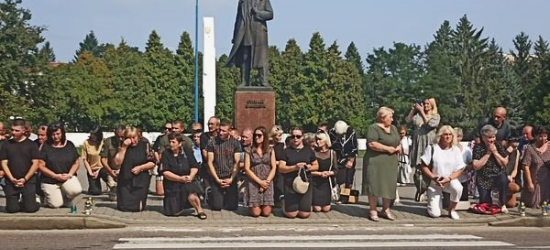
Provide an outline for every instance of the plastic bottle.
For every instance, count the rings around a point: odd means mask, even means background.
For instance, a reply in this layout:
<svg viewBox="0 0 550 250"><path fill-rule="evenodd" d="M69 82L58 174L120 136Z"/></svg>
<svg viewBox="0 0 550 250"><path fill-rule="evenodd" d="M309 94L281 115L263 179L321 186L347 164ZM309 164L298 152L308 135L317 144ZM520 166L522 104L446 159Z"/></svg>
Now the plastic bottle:
<svg viewBox="0 0 550 250"><path fill-rule="evenodd" d="M542 212L542 216L548 216L548 204L545 200L545 203L544 201L541 207Z"/></svg>

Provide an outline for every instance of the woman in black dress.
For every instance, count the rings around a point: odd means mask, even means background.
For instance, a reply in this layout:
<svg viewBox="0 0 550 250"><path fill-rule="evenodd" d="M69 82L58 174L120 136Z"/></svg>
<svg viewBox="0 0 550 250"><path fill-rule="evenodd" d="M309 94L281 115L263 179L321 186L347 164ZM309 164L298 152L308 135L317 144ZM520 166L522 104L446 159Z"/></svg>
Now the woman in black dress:
<svg viewBox="0 0 550 250"><path fill-rule="evenodd" d="M164 210L164 214L168 216L178 216L187 208L193 207L197 213L197 217L203 220L207 218L207 216L202 209L199 196L203 193L195 178L198 171L199 167L192 150L184 148L182 144L184 140L183 135L177 135L172 133L167 135L169 141L170 149L164 151L161 158L161 173L164 177L163 182L165 194L163 202Z"/></svg>
<svg viewBox="0 0 550 250"><path fill-rule="evenodd" d="M270 147L274 150L276 161L276 165L279 166L279 162L283 154L285 145L282 141L283 130L280 125L274 125L271 129L269 133L269 139ZM284 184L283 175L277 171L275 177L273 181L274 189L274 206L278 208L282 207L282 200L284 197Z"/></svg>
<svg viewBox="0 0 550 250"><path fill-rule="evenodd" d="M118 177L117 196L117 209L121 211L138 212L144 210L146 206L148 192L150 181L150 176L148 170L152 169L155 165L154 155L151 152L150 146L148 142L141 139L141 135L137 128L130 126L125 129L124 135L124 139L118 152L115 157L115 164L121 166Z"/></svg>
<svg viewBox="0 0 550 250"><path fill-rule="evenodd" d="M279 163L279 172L284 174L284 214L289 218L296 218L294 217L307 218L310 216L312 200L312 185L309 185L307 192L303 194L299 194L293 190L293 182L299 172L306 173L308 181L311 176L309 172L318 170L318 163L315 154L309 145L304 147L303 138L304 134L303 129L299 127L296 127L291 130L291 141L289 147L284 150L284 154ZM305 178L301 175L303 180Z"/></svg>
<svg viewBox="0 0 550 250"><path fill-rule="evenodd" d="M312 178L313 192L312 203L314 212L329 212L331 209L331 186L336 185L335 178L334 178L337 172L337 161L336 152L330 149L331 143L329 137L326 133L322 132L315 135L316 143L318 150L315 154L320 168L316 171L311 172Z"/></svg>

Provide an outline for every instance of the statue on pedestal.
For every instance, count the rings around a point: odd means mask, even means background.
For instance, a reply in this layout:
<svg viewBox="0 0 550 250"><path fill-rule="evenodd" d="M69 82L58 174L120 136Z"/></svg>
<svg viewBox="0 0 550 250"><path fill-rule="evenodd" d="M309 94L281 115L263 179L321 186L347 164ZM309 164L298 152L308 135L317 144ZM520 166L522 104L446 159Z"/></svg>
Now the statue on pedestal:
<svg viewBox="0 0 550 250"><path fill-rule="evenodd" d="M273 20L273 11L269 0L239 0L233 38L232 41L233 45L228 60L227 65L233 65L240 67L241 75L241 84L238 86L251 86L250 77L251 73L251 69L258 69L259 73L259 81L261 86L269 87L268 78L268 38L267 21Z"/></svg>

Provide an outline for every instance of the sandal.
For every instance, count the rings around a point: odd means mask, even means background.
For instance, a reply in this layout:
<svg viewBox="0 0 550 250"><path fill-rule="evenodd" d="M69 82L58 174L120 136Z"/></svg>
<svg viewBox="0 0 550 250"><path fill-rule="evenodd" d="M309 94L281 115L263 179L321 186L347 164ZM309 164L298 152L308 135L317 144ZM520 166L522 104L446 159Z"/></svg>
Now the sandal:
<svg viewBox="0 0 550 250"><path fill-rule="evenodd" d="M395 218L391 213L387 212L381 212L380 217L382 217L391 221L394 221L395 219Z"/></svg>
<svg viewBox="0 0 550 250"><path fill-rule="evenodd" d="M370 211L369 218L370 220L375 222L379 222L380 220L379 215L378 217L378 212L376 211L372 211L371 213Z"/></svg>
<svg viewBox="0 0 550 250"><path fill-rule="evenodd" d="M207 217L206 213L202 212L201 212L197 214L197 217L202 220L206 220L207 218Z"/></svg>

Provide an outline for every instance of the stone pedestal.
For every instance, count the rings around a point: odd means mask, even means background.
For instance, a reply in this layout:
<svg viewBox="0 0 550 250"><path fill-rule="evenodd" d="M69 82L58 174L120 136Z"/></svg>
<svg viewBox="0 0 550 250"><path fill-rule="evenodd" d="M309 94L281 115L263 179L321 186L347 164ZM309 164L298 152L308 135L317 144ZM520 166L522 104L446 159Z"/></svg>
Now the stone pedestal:
<svg viewBox="0 0 550 250"><path fill-rule="evenodd" d="M250 128L253 129L259 126L264 126L269 131L274 124L275 126L275 93L271 87L237 87L235 94L235 107L234 119L235 127L241 131L246 128Z"/></svg>

